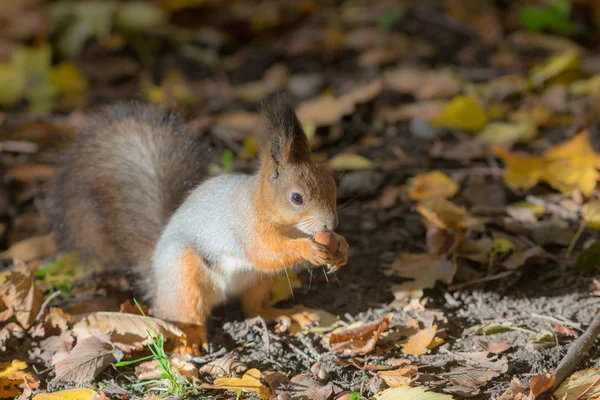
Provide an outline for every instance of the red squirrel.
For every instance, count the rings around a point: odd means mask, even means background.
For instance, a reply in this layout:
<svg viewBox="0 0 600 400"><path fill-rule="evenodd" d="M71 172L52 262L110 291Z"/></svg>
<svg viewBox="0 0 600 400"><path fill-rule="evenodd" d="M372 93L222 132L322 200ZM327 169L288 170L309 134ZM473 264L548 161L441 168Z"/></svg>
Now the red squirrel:
<svg viewBox="0 0 600 400"><path fill-rule="evenodd" d="M154 316L182 325L187 336L187 344L178 352L197 354L208 344L205 322L213 307L233 297L239 297L244 315L273 319L296 312L303 308L277 309L268 307L268 296L276 274L305 261L315 265L329 265L336 269L347 263L348 245L343 237L333 231L337 225L335 181L326 169L312 159L308 140L295 113L292 100L287 95L277 94L263 102L264 128L259 138L260 167L255 174L225 174L202 181L202 166L208 146L189 135L181 118L157 105L137 104L110 106L90 120L80 139L65 155L50 194L50 212L61 249L78 250L108 265L126 265L135 269L151 301ZM332 232L338 241L337 251L317 242L312 237L319 232Z"/></svg>

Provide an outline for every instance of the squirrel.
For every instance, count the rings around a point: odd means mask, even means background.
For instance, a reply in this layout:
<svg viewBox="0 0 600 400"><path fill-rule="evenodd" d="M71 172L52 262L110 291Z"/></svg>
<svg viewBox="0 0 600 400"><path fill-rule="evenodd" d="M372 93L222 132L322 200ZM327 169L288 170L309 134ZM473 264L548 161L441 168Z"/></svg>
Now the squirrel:
<svg viewBox="0 0 600 400"><path fill-rule="evenodd" d="M268 307L268 296L277 273L307 261L316 266L328 265L336 269L347 263L348 245L344 237L332 231L337 227L336 183L326 168L312 159L309 142L296 115L292 99L286 94L271 95L262 105L264 128L259 136L260 168L253 174L224 174L204 180L203 167L209 148L201 139L194 139L186 130L185 120L161 106L139 103L109 106L89 120L78 141L65 154L49 193L49 213L61 249L77 250L96 259L103 265L130 266L141 278L142 286L150 299L154 316L178 324L186 334L186 344L177 349L180 353L198 354L209 347L205 322L213 307L233 297L239 297L243 313L248 317L260 316L271 320L303 311L301 305L287 310ZM313 240L314 234L325 231L334 234L338 242L337 251Z"/></svg>

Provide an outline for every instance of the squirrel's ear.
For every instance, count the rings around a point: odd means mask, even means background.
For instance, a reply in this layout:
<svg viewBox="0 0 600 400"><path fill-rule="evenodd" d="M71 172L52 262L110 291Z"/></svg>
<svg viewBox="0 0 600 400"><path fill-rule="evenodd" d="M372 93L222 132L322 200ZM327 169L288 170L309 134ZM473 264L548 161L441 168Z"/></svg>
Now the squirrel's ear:
<svg viewBox="0 0 600 400"><path fill-rule="evenodd" d="M263 135L261 149L261 155L264 161L268 162L272 165L273 173L278 174L279 167L289 164L298 163L311 159L310 146L308 140L294 110L294 103L290 96L281 93L277 93L270 96L263 102L262 107L265 120L265 128Z"/></svg>

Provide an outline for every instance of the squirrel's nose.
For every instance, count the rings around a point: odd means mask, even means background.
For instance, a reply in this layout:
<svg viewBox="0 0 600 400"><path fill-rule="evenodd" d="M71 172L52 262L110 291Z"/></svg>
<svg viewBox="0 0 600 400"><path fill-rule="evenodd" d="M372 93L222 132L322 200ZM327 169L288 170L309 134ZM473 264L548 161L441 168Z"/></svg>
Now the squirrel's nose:
<svg viewBox="0 0 600 400"><path fill-rule="evenodd" d="M338 219L337 215L335 215L328 219L328 220L325 224L325 230L329 230L331 231L335 230L338 224Z"/></svg>

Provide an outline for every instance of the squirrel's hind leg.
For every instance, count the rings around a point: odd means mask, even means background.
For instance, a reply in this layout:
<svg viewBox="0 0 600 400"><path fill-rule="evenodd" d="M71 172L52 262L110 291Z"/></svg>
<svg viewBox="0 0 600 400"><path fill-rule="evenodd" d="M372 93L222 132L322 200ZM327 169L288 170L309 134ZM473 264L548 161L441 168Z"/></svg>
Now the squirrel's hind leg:
<svg viewBox="0 0 600 400"><path fill-rule="evenodd" d="M208 271L201 258L191 249L186 249L182 252L175 252L176 256L172 259L158 260L167 262L169 267L155 265L155 273L160 272L155 278L157 283L157 288L154 300L155 316L178 324L186 334L186 344L178 347L174 350L181 355L189 354L200 355L201 349L208 350L208 343L206 321L215 302L215 295L211 280L207 275Z"/></svg>
<svg viewBox="0 0 600 400"><path fill-rule="evenodd" d="M271 307L269 303L269 295L274 282L275 276L271 275L263 275L258 281L243 293L240 297L241 305L244 315L248 318L259 316L268 320L289 320L291 316L298 314L306 313L306 317L310 319L310 314L306 308L302 306L297 306L290 308L282 309Z"/></svg>

